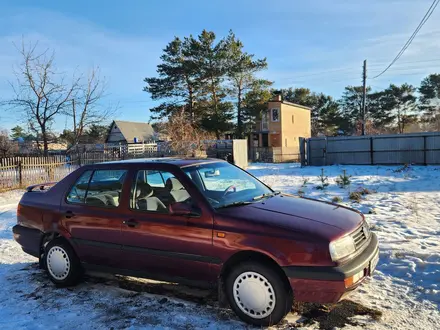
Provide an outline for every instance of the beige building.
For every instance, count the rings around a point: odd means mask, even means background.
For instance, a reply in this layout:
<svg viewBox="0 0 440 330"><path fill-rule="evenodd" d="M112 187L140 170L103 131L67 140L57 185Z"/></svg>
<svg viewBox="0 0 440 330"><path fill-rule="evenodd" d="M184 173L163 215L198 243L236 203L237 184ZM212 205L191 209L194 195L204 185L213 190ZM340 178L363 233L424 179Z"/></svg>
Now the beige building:
<svg viewBox="0 0 440 330"><path fill-rule="evenodd" d="M250 138L250 149L268 148L269 153L273 154L272 161L286 161L299 159L299 137L306 138L311 137L311 108L280 100L282 96L278 95L268 103L268 108L262 115L261 121L257 121L255 129Z"/></svg>

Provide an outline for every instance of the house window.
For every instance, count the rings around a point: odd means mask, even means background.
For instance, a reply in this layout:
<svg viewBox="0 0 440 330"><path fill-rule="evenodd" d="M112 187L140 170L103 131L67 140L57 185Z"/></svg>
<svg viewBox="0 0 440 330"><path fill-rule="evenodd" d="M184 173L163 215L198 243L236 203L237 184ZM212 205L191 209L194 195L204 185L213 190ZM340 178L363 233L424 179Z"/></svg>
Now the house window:
<svg viewBox="0 0 440 330"><path fill-rule="evenodd" d="M292 115L292 124L294 124L294 115Z"/></svg>
<svg viewBox="0 0 440 330"><path fill-rule="evenodd" d="M285 147L287 147L287 138L285 138Z"/></svg>
<svg viewBox="0 0 440 330"><path fill-rule="evenodd" d="M274 122L279 122L280 118L279 117L279 109L275 108L271 110L271 121Z"/></svg>

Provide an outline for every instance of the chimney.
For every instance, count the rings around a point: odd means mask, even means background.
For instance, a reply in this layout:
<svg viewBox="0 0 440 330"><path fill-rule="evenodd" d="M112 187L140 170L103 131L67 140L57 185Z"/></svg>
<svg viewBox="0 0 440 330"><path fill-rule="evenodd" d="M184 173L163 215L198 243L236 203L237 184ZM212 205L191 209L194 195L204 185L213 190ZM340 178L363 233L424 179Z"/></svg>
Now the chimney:
<svg viewBox="0 0 440 330"><path fill-rule="evenodd" d="M281 92L279 91L275 91L273 94L273 96L272 101L275 102L281 102L282 100Z"/></svg>

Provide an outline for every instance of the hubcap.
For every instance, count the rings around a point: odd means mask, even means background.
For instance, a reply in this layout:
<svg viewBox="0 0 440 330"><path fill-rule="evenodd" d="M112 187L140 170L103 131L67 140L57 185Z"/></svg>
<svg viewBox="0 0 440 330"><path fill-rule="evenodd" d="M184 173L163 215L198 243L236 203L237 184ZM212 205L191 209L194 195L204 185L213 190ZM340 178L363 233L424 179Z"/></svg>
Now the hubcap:
<svg viewBox="0 0 440 330"><path fill-rule="evenodd" d="M233 296L236 303L242 312L251 317L257 319L261 319L266 317L271 314L275 307L275 293L271 284L264 276L255 272L245 272L238 276L234 282L233 289Z"/></svg>
<svg viewBox="0 0 440 330"><path fill-rule="evenodd" d="M47 267L50 274L53 277L57 280L62 280L66 279L69 273L70 269L70 261L68 256L65 250L58 246L54 246L48 251L47 258Z"/></svg>

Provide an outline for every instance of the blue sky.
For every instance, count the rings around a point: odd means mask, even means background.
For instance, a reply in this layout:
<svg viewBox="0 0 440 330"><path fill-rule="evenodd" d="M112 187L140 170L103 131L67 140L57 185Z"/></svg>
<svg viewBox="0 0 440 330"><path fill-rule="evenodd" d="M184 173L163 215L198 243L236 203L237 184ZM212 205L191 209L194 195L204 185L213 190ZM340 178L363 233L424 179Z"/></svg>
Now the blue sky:
<svg viewBox="0 0 440 330"><path fill-rule="evenodd" d="M22 38L26 41L38 41L41 48L49 47L55 49L57 66L66 73L72 73L76 70L86 72L94 65L99 65L108 82L108 95L103 101L104 105L120 105L115 118L123 120L149 121L149 108L155 104L143 90L143 77L154 75L162 48L176 36L198 35L203 29L214 31L219 37L225 36L231 28L245 45L245 50L259 57L267 57L269 68L260 75L274 81L276 87L307 87L339 98L345 85L360 85L362 60L368 59L369 77L380 72L395 56L419 22L432 2L431 0L321 0L300 1L286 0L228 0L216 1L198 0L180 1L176 0L88 1L10 1L0 0L0 100L11 98L11 89L8 82L14 79L13 67L19 65L20 59L13 43L20 43ZM378 79L368 79L374 89L385 88L390 82L397 83L409 82L417 86L423 77L432 72L440 72L440 9L437 9L411 46L392 69ZM0 109L0 128L9 129L22 121L19 114ZM59 131L70 125L65 118L58 118L53 129Z"/></svg>

